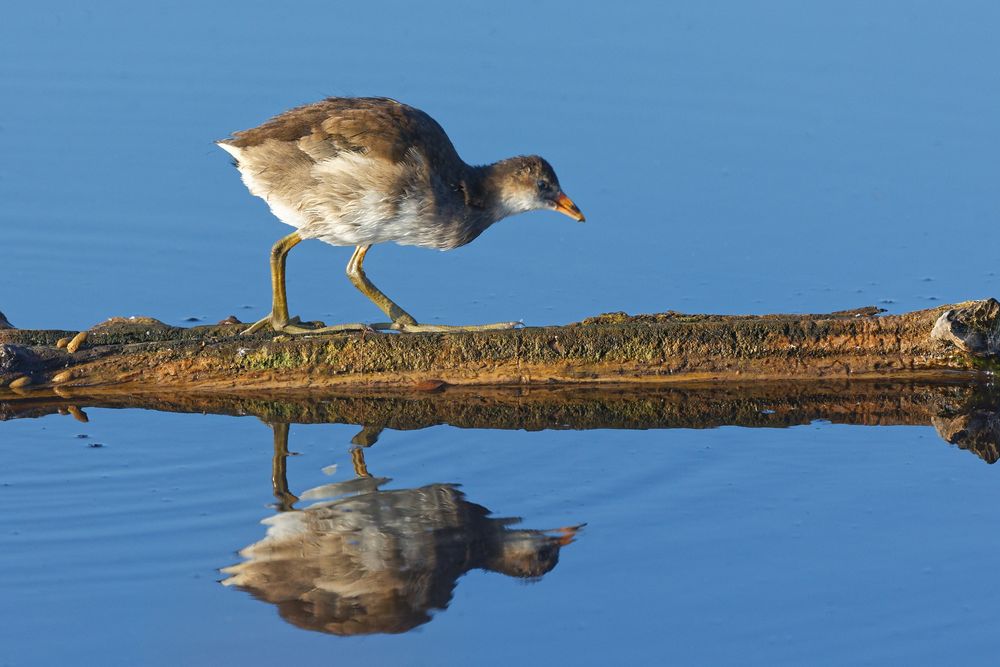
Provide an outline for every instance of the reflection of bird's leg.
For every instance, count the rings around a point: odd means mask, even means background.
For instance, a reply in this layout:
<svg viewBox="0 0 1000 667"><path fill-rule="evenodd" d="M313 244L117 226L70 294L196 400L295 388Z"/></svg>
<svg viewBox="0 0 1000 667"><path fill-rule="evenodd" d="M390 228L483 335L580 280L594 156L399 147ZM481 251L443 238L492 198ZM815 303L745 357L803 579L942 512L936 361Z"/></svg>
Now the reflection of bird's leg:
<svg viewBox="0 0 1000 667"><path fill-rule="evenodd" d="M272 309L270 313L242 333L251 334L267 326L278 332L293 334L320 333L366 330L366 326L362 324L348 324L325 327L320 323L319 327L298 326L299 318L289 318L285 277L286 259L288 252L303 239L297 232L293 232L275 243L271 251L270 262L272 285Z"/></svg>
<svg viewBox="0 0 1000 667"><path fill-rule="evenodd" d="M351 450L351 454L355 475L359 478L370 478L371 476L367 468L362 448L370 447L376 443L384 427L375 425L364 425L361 430L352 438L351 442L354 446Z"/></svg>
<svg viewBox="0 0 1000 667"><path fill-rule="evenodd" d="M370 245L362 245L356 247L347 266L346 272L353 285L367 297L393 321L389 323L380 323L371 325L372 329L381 330L389 329L407 332L437 332L509 329L517 327L520 323L512 322L465 326L425 325L418 324L415 319L377 288L367 277L363 269L363 262Z"/></svg>
<svg viewBox="0 0 1000 667"><path fill-rule="evenodd" d="M371 476L367 469L363 449L359 448L352 448L351 454L355 475L359 478L370 478Z"/></svg>
<svg viewBox="0 0 1000 667"><path fill-rule="evenodd" d="M277 506L279 511L290 511L299 499L289 491L287 479L287 468L289 423L276 423L271 425L273 430L273 440L274 446L272 462L272 485L273 493L278 502Z"/></svg>
<svg viewBox="0 0 1000 667"><path fill-rule="evenodd" d="M375 444L385 427L378 425L363 425L361 430L351 439L351 444L361 447L369 447Z"/></svg>

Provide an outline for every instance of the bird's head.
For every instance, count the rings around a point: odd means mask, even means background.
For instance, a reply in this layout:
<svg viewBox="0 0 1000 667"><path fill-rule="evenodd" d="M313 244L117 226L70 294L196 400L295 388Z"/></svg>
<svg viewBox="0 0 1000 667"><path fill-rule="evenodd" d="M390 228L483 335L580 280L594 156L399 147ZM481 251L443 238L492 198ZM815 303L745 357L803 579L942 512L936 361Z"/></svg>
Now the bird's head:
<svg viewBox="0 0 1000 667"><path fill-rule="evenodd" d="M564 214L580 222L586 221L584 215L574 203L562 190L554 170L546 160L538 156L521 156L504 160L496 165L499 177L498 185L500 202L510 214L542 209L551 209Z"/></svg>

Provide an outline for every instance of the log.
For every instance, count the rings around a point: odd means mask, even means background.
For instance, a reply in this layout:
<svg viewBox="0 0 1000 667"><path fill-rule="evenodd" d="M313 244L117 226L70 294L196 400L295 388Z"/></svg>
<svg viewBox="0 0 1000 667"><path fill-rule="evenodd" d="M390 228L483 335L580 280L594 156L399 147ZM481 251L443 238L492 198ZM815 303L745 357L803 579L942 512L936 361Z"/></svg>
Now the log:
<svg viewBox="0 0 1000 667"><path fill-rule="evenodd" d="M606 314L569 325L483 332L398 334L365 332L290 337L264 332L242 337L243 326L231 323L186 328L169 326L151 318L113 318L84 332L5 328L0 336L0 397L43 391L71 392L86 388L107 387L129 392L267 390L314 388L433 388L449 385L646 384L651 383L852 378L937 381L959 379L971 382L986 380L997 370L1000 356L1000 304L993 298L897 315L885 315L873 307L822 315L776 315L754 316L687 315L674 312L651 315Z"/></svg>

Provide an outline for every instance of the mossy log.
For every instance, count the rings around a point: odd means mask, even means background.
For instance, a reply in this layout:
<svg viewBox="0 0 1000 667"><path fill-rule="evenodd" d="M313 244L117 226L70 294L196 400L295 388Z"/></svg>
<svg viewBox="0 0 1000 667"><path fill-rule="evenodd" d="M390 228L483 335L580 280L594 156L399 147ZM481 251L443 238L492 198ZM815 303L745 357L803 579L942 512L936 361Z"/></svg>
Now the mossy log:
<svg viewBox="0 0 1000 667"><path fill-rule="evenodd" d="M983 379L996 370L1000 353L1000 302L990 299L889 316L874 307L821 315L720 316L671 313L644 315L607 314L565 326L459 333L390 334L367 332L328 335L276 336L263 332L250 336L239 335L245 327L232 323L179 329L149 318L114 318L85 332L7 328L0 331L0 388L0 392L28 393L46 389L69 392L84 388L111 387L130 392L268 390L312 388L434 388L446 385L482 385L613 384L851 378L908 380Z"/></svg>

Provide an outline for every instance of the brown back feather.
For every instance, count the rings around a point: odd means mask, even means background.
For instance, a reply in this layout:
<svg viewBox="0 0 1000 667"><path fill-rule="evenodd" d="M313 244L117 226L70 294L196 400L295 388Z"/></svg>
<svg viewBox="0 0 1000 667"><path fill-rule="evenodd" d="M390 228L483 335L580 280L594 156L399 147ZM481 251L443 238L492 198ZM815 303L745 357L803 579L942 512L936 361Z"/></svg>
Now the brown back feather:
<svg viewBox="0 0 1000 667"><path fill-rule="evenodd" d="M295 142L305 137L317 142L332 143L338 151L361 152L371 157L401 162L409 149L416 149L441 170L446 164L456 170L465 166L447 135L440 125L424 112L389 98L329 98L319 102L291 109L254 128L234 133L234 138L226 142L239 148L253 147L268 141Z"/></svg>

